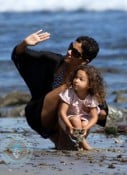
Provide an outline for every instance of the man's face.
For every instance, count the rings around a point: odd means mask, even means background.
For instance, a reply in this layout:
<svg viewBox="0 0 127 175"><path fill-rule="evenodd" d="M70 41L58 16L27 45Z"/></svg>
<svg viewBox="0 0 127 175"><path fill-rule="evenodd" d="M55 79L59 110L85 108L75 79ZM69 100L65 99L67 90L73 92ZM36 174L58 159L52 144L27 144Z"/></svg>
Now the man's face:
<svg viewBox="0 0 127 175"><path fill-rule="evenodd" d="M66 56L66 60L67 62L71 62L72 59L75 59L75 61L78 60L82 59L82 52L81 43L77 42L74 42L73 44L73 42L69 45Z"/></svg>
<svg viewBox="0 0 127 175"><path fill-rule="evenodd" d="M68 48L67 53L64 60L66 61L64 62L70 63L75 65L78 64L83 64L81 63L85 64L88 64L90 62L89 59L85 59L84 61L82 54L83 50L82 52L82 43L76 41L71 43L70 44Z"/></svg>

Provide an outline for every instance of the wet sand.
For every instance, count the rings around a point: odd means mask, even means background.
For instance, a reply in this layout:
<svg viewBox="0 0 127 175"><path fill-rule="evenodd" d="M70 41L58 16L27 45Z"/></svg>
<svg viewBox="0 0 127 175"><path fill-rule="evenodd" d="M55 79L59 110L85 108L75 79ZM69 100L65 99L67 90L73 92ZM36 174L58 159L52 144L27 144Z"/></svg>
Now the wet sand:
<svg viewBox="0 0 127 175"><path fill-rule="evenodd" d="M124 152L120 150L115 150L115 153L113 149L109 150L95 150L90 152L86 152L56 151L48 151L44 150L40 151L34 151L33 155L30 161L24 165L15 167L11 167L8 165L3 164L0 165L1 175L26 175L24 174L33 175L38 174L38 175L42 174L47 175L59 175L57 174L66 175L83 175L87 174L102 175L102 174L107 175L107 174L114 175L126 175L127 170L126 166L127 162L127 157L126 157Z"/></svg>
<svg viewBox="0 0 127 175"><path fill-rule="evenodd" d="M54 145L47 139L45 140L29 128L24 118L4 118L0 120L0 144L1 142L0 151L0 175L34 175L38 174L38 175L42 174L47 175L85 175L89 174L100 175L126 175L127 173L127 139L126 135L120 134L116 136L106 136L103 131L103 128L98 128L98 127L91 132L87 139L90 144L94 149L91 151L69 151L63 150L59 151L54 149ZM15 151L17 149L19 153Z"/></svg>

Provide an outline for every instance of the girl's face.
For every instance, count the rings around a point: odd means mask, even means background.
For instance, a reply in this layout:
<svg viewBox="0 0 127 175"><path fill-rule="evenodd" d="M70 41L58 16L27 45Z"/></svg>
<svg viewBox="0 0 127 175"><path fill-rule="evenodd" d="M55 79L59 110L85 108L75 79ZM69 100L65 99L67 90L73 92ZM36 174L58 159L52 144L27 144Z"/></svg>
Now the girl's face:
<svg viewBox="0 0 127 175"><path fill-rule="evenodd" d="M88 76L85 71L81 70L78 70L73 80L73 88L77 91L87 91L89 87L89 83Z"/></svg>

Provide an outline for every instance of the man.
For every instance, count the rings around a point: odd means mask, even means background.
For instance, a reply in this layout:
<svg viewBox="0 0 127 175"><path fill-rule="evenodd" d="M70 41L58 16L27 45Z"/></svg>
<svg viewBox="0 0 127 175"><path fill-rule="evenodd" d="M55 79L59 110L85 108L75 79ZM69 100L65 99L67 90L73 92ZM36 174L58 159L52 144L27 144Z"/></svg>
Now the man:
<svg viewBox="0 0 127 175"><path fill-rule="evenodd" d="M61 131L59 133L59 129L57 121L57 106L59 101L58 97L58 93L66 88L64 84L68 79L73 71L78 65L83 64L87 64L93 60L96 56L99 50L98 43L92 38L85 36L78 37L75 42L71 43L65 56L57 53L46 51L35 51L30 49L26 46L34 46L41 42L42 42L50 38L50 33L40 30L32 34L27 37L18 45L14 49L12 54L12 58L19 72L26 83L31 93L32 98L25 108L25 114L29 125L36 131L44 138L50 138L54 143L57 149L65 148L66 149L73 145L69 138L66 134ZM104 123L108 112L107 107L102 105L102 109L101 114L104 118ZM63 133L61 137L61 132Z"/></svg>

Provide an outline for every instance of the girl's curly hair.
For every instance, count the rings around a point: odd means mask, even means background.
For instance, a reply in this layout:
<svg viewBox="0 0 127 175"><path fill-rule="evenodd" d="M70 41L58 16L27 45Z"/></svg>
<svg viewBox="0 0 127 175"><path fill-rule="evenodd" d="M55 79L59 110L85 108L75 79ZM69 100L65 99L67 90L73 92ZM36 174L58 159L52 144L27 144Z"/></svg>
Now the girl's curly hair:
<svg viewBox="0 0 127 175"><path fill-rule="evenodd" d="M89 85L89 89L88 92L90 95L95 97L98 102L98 103L102 104L100 103L104 103L106 96L105 88L103 79L101 74L98 69L91 65L80 65L74 72L70 80L70 84L72 85L73 80L76 75L79 69L80 70L85 71L88 76Z"/></svg>

